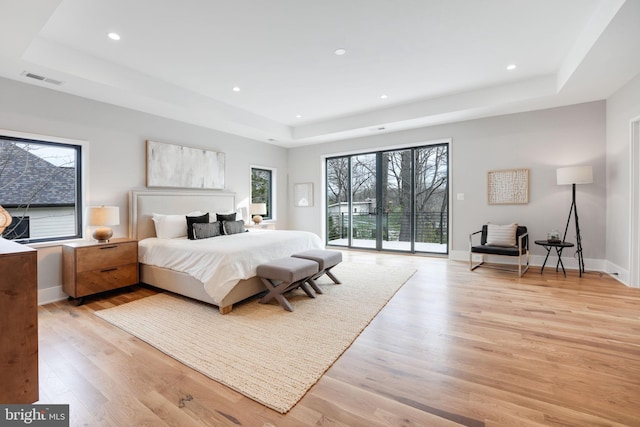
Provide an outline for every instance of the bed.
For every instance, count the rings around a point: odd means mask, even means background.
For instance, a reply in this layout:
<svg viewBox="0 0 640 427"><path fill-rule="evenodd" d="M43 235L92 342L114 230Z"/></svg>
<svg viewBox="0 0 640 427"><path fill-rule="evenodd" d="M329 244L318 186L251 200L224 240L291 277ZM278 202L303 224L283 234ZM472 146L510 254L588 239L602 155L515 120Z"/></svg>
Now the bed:
<svg viewBox="0 0 640 427"><path fill-rule="evenodd" d="M253 230L235 235L221 236L200 240L190 240L185 237L173 239L158 239L152 214L181 215L196 211L209 212L214 221L216 213L236 212L236 194L226 192L197 192L133 190L129 194L130 220L130 235L139 241L140 282L218 306L220 313L225 314L231 312L233 305L266 290L264 284L255 274L256 265L303 250L324 248L321 239L313 233L296 231ZM213 255L219 248L224 248L223 252Z"/></svg>

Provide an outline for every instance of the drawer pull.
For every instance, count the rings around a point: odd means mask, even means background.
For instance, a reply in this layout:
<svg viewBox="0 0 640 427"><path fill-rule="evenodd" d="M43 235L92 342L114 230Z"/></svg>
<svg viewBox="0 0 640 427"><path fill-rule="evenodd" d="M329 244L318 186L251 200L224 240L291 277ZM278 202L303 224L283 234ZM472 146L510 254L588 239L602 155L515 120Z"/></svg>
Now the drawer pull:
<svg viewBox="0 0 640 427"><path fill-rule="evenodd" d="M111 246L103 246L99 248L102 250L107 249L111 249L119 247L117 245L113 245Z"/></svg>
<svg viewBox="0 0 640 427"><path fill-rule="evenodd" d="M101 272L108 272L118 270L118 268L116 267L112 267L114 268L109 268L101 270Z"/></svg>

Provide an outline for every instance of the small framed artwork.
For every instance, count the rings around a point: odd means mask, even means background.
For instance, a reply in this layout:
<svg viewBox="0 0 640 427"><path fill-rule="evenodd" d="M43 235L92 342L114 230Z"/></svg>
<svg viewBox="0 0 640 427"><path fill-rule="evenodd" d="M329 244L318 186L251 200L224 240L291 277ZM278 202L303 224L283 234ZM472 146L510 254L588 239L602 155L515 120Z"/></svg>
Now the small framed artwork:
<svg viewBox="0 0 640 427"><path fill-rule="evenodd" d="M489 171L487 179L488 189L488 204L527 204L529 196L529 169L509 169L507 170L501 170Z"/></svg>
<svg viewBox="0 0 640 427"><path fill-rule="evenodd" d="M297 207L313 207L313 183L298 183L294 185L294 205Z"/></svg>

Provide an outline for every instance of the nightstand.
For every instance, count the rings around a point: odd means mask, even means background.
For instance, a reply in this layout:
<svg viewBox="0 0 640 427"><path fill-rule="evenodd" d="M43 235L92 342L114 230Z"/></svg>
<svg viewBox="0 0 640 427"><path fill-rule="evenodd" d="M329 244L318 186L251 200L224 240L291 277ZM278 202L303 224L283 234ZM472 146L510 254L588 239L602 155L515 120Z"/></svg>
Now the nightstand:
<svg viewBox="0 0 640 427"><path fill-rule="evenodd" d="M247 223L249 224L245 224L245 228L252 229L276 230L276 224L271 222L272 223L264 223L264 222L257 225L252 222Z"/></svg>
<svg viewBox="0 0 640 427"><path fill-rule="evenodd" d="M70 296L70 299L78 299L78 305L82 304L86 296L139 283L138 256L138 244L136 240L126 239L112 239L109 243L87 242L76 242L62 245L63 275L63 291Z"/></svg>

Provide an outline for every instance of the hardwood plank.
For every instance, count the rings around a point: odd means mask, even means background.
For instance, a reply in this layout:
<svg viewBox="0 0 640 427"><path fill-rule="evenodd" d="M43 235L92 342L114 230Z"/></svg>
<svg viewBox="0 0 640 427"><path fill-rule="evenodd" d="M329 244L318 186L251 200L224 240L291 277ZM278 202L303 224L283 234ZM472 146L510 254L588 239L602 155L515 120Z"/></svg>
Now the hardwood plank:
<svg viewBox="0 0 640 427"><path fill-rule="evenodd" d="M568 271L567 278L548 269L542 275L534 266L520 279L514 273L480 268L470 273L466 264L439 258L358 251L343 251L344 261L374 264L413 266L417 271L358 338L289 414L281 415L208 378L92 314L97 311L158 293L153 287L137 286L89 297L85 306L75 307L65 301L39 307L41 375L40 387L41 403L70 403L73 425L272 426L447 426L456 425L501 426L639 426L640 418L640 289L627 288L605 274L588 272L580 278L576 271Z"/></svg>

